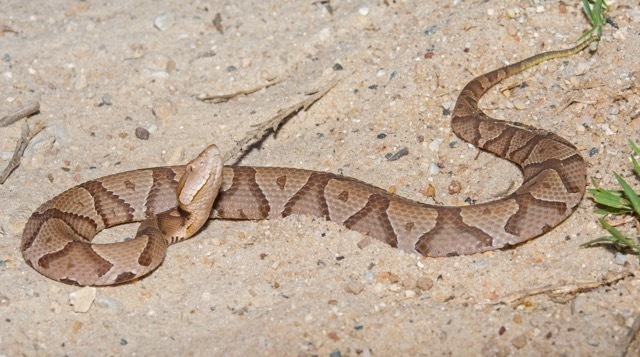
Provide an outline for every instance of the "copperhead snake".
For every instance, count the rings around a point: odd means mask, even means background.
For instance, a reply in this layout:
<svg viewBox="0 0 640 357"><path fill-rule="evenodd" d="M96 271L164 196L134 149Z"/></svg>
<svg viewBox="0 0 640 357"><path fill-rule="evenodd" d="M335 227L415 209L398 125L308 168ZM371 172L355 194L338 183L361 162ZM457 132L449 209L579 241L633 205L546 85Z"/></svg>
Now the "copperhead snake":
<svg viewBox="0 0 640 357"><path fill-rule="evenodd" d="M211 146L186 166L149 168L120 173L85 182L62 193L40 206L26 222L20 249L27 264L51 279L79 285L106 285L122 283L141 277L153 270L163 261L168 245L191 237L208 218L244 220L274 219L296 214L306 214L341 223L349 229L361 232L401 249L431 257L471 254L514 245L548 232L571 214L582 199L586 184L586 163L574 145L554 133L519 124L490 118L478 108L479 98L498 82L547 60L577 54L596 38L592 38L569 49L543 53L479 76L468 83L460 93L452 114L452 129L460 138L519 165L523 173L523 184L514 192L498 200L480 204L456 207L429 205L398 196L358 180L330 173L291 168L232 166L222 168L217 149ZM93 237L104 228L135 221L144 221L133 240L111 244L91 244Z"/></svg>

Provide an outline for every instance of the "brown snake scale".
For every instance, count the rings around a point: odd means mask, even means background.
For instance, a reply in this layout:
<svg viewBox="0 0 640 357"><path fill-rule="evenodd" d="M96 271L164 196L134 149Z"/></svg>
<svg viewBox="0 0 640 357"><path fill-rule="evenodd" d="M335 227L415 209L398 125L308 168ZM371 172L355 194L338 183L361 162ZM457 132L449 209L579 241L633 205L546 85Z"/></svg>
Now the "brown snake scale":
<svg viewBox="0 0 640 357"><path fill-rule="evenodd" d="M513 245L548 232L571 214L581 200L586 187L586 164L574 145L555 134L531 127L490 118L477 107L480 97L501 80L547 60L576 54L592 42L593 38L570 49L543 53L480 76L468 83L459 95L452 117L452 130L464 140L519 165L523 172L523 184L514 192L498 200L469 206L447 207L425 204L394 195L364 182L330 173L287 168L232 166L223 168L220 192L210 213L211 218L246 220L274 219L296 214L306 214L341 223L349 229L361 232L401 249L432 257L471 254ZM20 247L26 262L36 270L52 279L80 285L105 285L125 282L147 274L163 261L167 246L194 233L180 234L174 232L183 228L194 215L177 207L176 191L186 166L143 169L111 175L83 183L60 194L37 209L27 222ZM91 244L96 232L118 224L146 220L134 240L111 244Z"/></svg>

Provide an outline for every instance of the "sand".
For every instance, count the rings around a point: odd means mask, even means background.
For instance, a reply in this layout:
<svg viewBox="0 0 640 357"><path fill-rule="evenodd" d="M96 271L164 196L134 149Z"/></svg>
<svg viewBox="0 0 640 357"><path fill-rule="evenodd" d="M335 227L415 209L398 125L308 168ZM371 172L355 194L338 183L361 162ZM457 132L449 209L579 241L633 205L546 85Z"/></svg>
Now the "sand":
<svg viewBox="0 0 640 357"><path fill-rule="evenodd" d="M428 204L462 205L467 198L481 202L502 196L522 182L517 168L458 139L450 130L448 113L462 88L472 77L542 51L569 47L589 26L575 1L237 1L37 2L6 1L0 3L0 117L37 100L42 112L28 119L31 126L47 126L28 146L21 164L0 188L0 274L0 355L217 355L328 356L449 355L585 355L618 356L628 347L628 332L640 313L640 284L637 257L602 247L584 249L580 245L603 234L592 201L586 197L573 215L550 233L514 248L468 256L432 259L405 253L378 242L360 245L365 237L332 222L302 217L260 222L211 222L194 239L172 246L162 267L133 284L86 290L46 279L24 263L19 248L23 226L33 210L56 194L83 181L126 170L183 163L212 142L227 151L255 125L306 98L306 94L338 78L339 84L309 109L292 117L279 131L240 159L242 165L299 167L348 175ZM588 175L604 186L614 188L613 170L637 185L628 157L628 139L637 139L640 126L640 38L640 13L635 2L627 0L614 3L611 13L620 29L607 26L597 51L546 63L508 80L513 89L489 92L481 102L488 115L555 131L576 145L589 163ZM0 156L4 168L20 135L20 122L0 131ZM198 100L206 95L227 94L263 86L276 79L280 83L217 105ZM106 231L100 238L132 236L135 225ZM70 304L70 297L89 293L88 312ZM513 302L509 299L528 289L542 293ZM393 162L384 157L407 147L409 154ZM425 194L432 184L435 197ZM636 344L628 355L640 353Z"/></svg>

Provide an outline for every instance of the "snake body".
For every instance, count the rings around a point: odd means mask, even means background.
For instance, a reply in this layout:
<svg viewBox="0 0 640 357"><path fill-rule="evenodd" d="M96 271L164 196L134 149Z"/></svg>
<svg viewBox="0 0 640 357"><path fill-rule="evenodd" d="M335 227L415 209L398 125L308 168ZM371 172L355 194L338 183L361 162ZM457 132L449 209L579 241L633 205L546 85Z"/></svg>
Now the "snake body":
<svg viewBox="0 0 640 357"><path fill-rule="evenodd" d="M199 214L207 218L246 220L276 219L295 214L306 214L341 223L348 228L372 236L394 247L432 257L472 254L514 245L548 232L571 214L582 199L586 184L586 164L577 149L568 141L553 133L523 125L490 118L478 108L478 101L490 88L504 79L547 60L572 55L584 49L593 38L569 49L542 53L516 63L479 76L466 85L459 96L452 115L452 130L464 140L517 164L523 171L523 184L514 192L498 200L469 206L453 207L430 205L407 199L355 179L330 173L291 168L233 166L223 167L220 191L211 211ZM174 238L193 214L177 208L176 189L179 196L184 185L179 182L185 173L185 166L135 170L95 179L69 189L39 207L27 221L20 248L27 264L51 279L82 285L104 285L122 283L139 277L154 269L164 257L167 246L190 235ZM143 228L131 241L112 244L92 244L92 238L101 230L118 224L146 220L152 220L151 225L164 237L165 243L149 239ZM167 215L174 216L172 220L164 221Z"/></svg>

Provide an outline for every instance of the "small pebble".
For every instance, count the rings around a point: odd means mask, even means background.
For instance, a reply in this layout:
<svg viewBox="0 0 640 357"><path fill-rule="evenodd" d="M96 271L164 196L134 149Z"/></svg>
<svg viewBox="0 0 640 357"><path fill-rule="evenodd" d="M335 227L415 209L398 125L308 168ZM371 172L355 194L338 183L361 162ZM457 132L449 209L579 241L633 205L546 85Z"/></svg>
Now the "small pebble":
<svg viewBox="0 0 640 357"><path fill-rule="evenodd" d="M369 270L367 270L364 274L363 276L366 281L373 281L375 279L375 275L373 271Z"/></svg>
<svg viewBox="0 0 640 357"><path fill-rule="evenodd" d="M590 62L579 62L576 68L576 74L577 76L582 75L589 71L591 69L591 65Z"/></svg>
<svg viewBox="0 0 640 357"><path fill-rule="evenodd" d="M151 73L151 76L158 79L168 79L170 76L168 72L164 71L157 71Z"/></svg>
<svg viewBox="0 0 640 357"><path fill-rule="evenodd" d="M439 166L435 163L434 164L433 162L429 164L429 174L431 175L435 175L439 174L440 170Z"/></svg>
<svg viewBox="0 0 640 357"><path fill-rule="evenodd" d="M99 107L104 106L108 106L112 105L112 101L110 95L108 94L104 94L101 98L101 100L99 104L98 105Z"/></svg>
<svg viewBox="0 0 640 357"><path fill-rule="evenodd" d="M94 53L94 49L92 45L84 42L82 42L75 44L71 49L71 53L74 57L79 58L86 58L91 57Z"/></svg>
<svg viewBox="0 0 640 357"><path fill-rule="evenodd" d="M9 53L5 53L2 58L2 61L5 62L9 62L11 61L11 57L10 57Z"/></svg>
<svg viewBox="0 0 640 357"><path fill-rule="evenodd" d="M448 187L449 194L451 194L451 195L460 193L462 189L462 187L461 183L457 180L451 180L451 181Z"/></svg>
<svg viewBox="0 0 640 357"><path fill-rule="evenodd" d="M310 313L306 315L305 318L305 322L312 322L314 318L312 314Z"/></svg>
<svg viewBox="0 0 640 357"><path fill-rule="evenodd" d="M404 278L406 279L402 280L402 286L406 289L414 289L417 285L417 280L413 278L409 277L410 278Z"/></svg>
<svg viewBox="0 0 640 357"><path fill-rule="evenodd" d="M142 127L137 127L135 130L135 136L139 139L144 140L148 140L150 135L149 131L146 129Z"/></svg>
<svg viewBox="0 0 640 357"><path fill-rule="evenodd" d="M172 27L175 23L175 16L171 13L160 13L154 20L154 26L161 31L165 31Z"/></svg>
<svg viewBox="0 0 640 357"><path fill-rule="evenodd" d="M527 106L525 102L521 100L516 100L513 104L514 107L519 110L523 110L527 108Z"/></svg>
<svg viewBox="0 0 640 357"><path fill-rule="evenodd" d="M84 313L88 312L96 297L96 288L88 286L76 291L69 294L69 302L73 307L74 312L79 312Z"/></svg>
<svg viewBox="0 0 640 357"><path fill-rule="evenodd" d="M453 105L453 102L451 101L447 101L443 103L442 104L443 109L450 110Z"/></svg>
<svg viewBox="0 0 640 357"><path fill-rule="evenodd" d="M434 186L431 184L429 184L429 185L420 189L419 192L426 197L434 198L435 196L436 191Z"/></svg>
<svg viewBox="0 0 640 357"><path fill-rule="evenodd" d="M211 293L207 292L204 292L201 296L201 300L205 302L207 302L211 300ZM252 295L253 297L253 294Z"/></svg>
<svg viewBox="0 0 640 357"><path fill-rule="evenodd" d="M576 297L572 303L572 312L579 312L577 313L585 312L585 306L587 305L587 301L585 296L581 294L577 296Z"/></svg>
<svg viewBox="0 0 640 357"><path fill-rule="evenodd" d="M7 220L2 223L2 229L6 236L11 237L20 237L24 229L26 223L31 214L28 212L29 210L23 207L11 211L10 215Z"/></svg>
<svg viewBox="0 0 640 357"><path fill-rule="evenodd" d="M427 291L433 288L434 283L432 279L428 277L421 277L417 279L416 283L418 288L424 291Z"/></svg>
<svg viewBox="0 0 640 357"><path fill-rule="evenodd" d="M525 334L522 334L518 336L513 338L511 341L511 343L515 348L520 349L521 349L526 346L527 342L527 338Z"/></svg>
<svg viewBox="0 0 640 357"><path fill-rule="evenodd" d="M343 70L343 66L339 63L335 63L332 68L333 68L334 71L339 71Z"/></svg>
<svg viewBox="0 0 640 357"><path fill-rule="evenodd" d="M34 137L25 151L25 155L26 157L38 155L39 154L44 156L50 153L54 146L54 144L59 145L65 145L71 142L71 136L66 127L60 124L52 124L43 130Z"/></svg>
<svg viewBox="0 0 640 357"><path fill-rule="evenodd" d="M220 34L224 34L224 29L222 23L222 17L220 13L218 11L212 21L212 23L216 29Z"/></svg>
<svg viewBox="0 0 640 357"><path fill-rule="evenodd" d="M152 111L156 118L163 121L163 122L168 120L178 111L173 103L173 102L168 99L155 98L152 104Z"/></svg>
<svg viewBox="0 0 640 357"><path fill-rule="evenodd" d="M431 26L424 30L424 34L427 35L432 35L436 33L437 29L438 28L434 25L435 26Z"/></svg>
<svg viewBox="0 0 640 357"><path fill-rule="evenodd" d="M331 32L330 28L324 28L318 32L318 38L323 42L328 40L331 36Z"/></svg>
<svg viewBox="0 0 640 357"><path fill-rule="evenodd" d="M183 147L181 146L177 146L169 149L168 153L165 156L165 163L168 165L178 165L184 162L184 156L185 152Z"/></svg>
<svg viewBox="0 0 640 357"><path fill-rule="evenodd" d="M405 147L394 153L389 153L384 157L389 161L395 161L399 159L404 156L408 155L408 149Z"/></svg>
<svg viewBox="0 0 640 357"><path fill-rule="evenodd" d="M9 306L11 301L10 300L7 296L0 294L0 306Z"/></svg>
<svg viewBox="0 0 640 357"><path fill-rule="evenodd" d="M369 8L365 6L361 7L360 7L358 11L360 15L364 16L368 15L369 11Z"/></svg>
<svg viewBox="0 0 640 357"><path fill-rule="evenodd" d="M615 254L614 263L618 265L624 265L629 262L628 261L627 256L620 252L616 252Z"/></svg>
<svg viewBox="0 0 640 357"><path fill-rule="evenodd" d="M366 236L358 242L357 245L359 249L363 249L370 245L372 242L371 238L368 236Z"/></svg>
<svg viewBox="0 0 640 357"><path fill-rule="evenodd" d="M122 302L115 298L109 296L103 295L98 295L95 299L95 304L96 306L106 310L109 314L114 315L120 314L124 310L124 306Z"/></svg>
<svg viewBox="0 0 640 357"><path fill-rule="evenodd" d="M395 284L391 284L388 289L393 292L399 292L402 288L399 284L393 283Z"/></svg>
<svg viewBox="0 0 640 357"><path fill-rule="evenodd" d="M65 11L65 16L69 17L83 13L89 10L89 3L85 1L77 1L68 5Z"/></svg>
<svg viewBox="0 0 640 357"><path fill-rule="evenodd" d="M346 286L346 291L352 294L357 295L361 293L364 290L365 286L364 284L360 282L355 280L351 280Z"/></svg>
<svg viewBox="0 0 640 357"><path fill-rule="evenodd" d="M87 79L85 74L81 74L77 76L74 81L74 89L79 90L81 90L87 87L88 83Z"/></svg>
<svg viewBox="0 0 640 357"><path fill-rule="evenodd" d="M160 53L152 52L145 55L144 60L144 67L148 69L153 73L163 72L168 74L173 72L176 68L176 63L172 58L167 55Z"/></svg>
<svg viewBox="0 0 640 357"><path fill-rule="evenodd" d="M605 132L605 135L610 136L616 134L611 129L608 123L605 123L600 125L601 129Z"/></svg>
<svg viewBox="0 0 640 357"><path fill-rule="evenodd" d="M441 138L434 140L428 144L428 148L432 151L436 153L440 151L439 150L440 144L445 140Z"/></svg>
<svg viewBox="0 0 640 357"><path fill-rule="evenodd" d="M625 35L624 31L615 31L613 34L614 39L621 42L625 40Z"/></svg>

